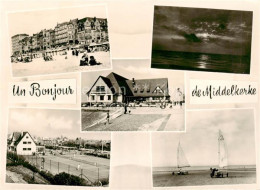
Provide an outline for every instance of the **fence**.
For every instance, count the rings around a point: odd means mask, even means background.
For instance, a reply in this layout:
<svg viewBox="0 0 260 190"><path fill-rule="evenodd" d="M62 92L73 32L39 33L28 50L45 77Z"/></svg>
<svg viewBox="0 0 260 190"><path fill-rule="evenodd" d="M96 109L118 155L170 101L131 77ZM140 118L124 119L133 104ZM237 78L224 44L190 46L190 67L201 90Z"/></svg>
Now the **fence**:
<svg viewBox="0 0 260 190"><path fill-rule="evenodd" d="M109 174L109 167L100 165L99 166L89 163L75 160L63 157L62 158L64 162L60 161L56 161L47 157L43 157L35 155L36 156L26 155L23 157L31 164L35 166L41 170L47 171L55 175L56 174L63 172L65 172L72 175L78 176L90 183L98 182L103 180L107 180L108 182ZM66 161L67 162L71 162L71 164L64 163Z"/></svg>

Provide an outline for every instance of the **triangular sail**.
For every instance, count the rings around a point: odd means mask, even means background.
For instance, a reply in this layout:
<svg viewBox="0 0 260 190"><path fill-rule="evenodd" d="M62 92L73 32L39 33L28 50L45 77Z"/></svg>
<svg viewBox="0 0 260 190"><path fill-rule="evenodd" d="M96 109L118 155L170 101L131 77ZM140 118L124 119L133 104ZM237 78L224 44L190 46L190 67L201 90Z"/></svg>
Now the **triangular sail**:
<svg viewBox="0 0 260 190"><path fill-rule="evenodd" d="M226 146L224 137L221 131L222 130L219 130L218 145L219 163L219 167L222 168L226 167L228 165L228 161L227 148Z"/></svg>
<svg viewBox="0 0 260 190"><path fill-rule="evenodd" d="M180 141L177 149L177 164L178 168L186 167L190 167L189 163L180 144Z"/></svg>

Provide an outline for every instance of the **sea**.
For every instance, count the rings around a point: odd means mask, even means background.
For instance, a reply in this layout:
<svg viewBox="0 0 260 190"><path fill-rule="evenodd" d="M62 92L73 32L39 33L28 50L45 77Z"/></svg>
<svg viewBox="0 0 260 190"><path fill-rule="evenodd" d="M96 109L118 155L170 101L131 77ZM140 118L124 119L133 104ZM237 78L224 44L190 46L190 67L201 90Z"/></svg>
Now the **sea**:
<svg viewBox="0 0 260 190"><path fill-rule="evenodd" d="M167 69L186 70L199 71L220 72L229 73L246 74L250 74L250 56L229 55L217 54L200 53L186 52L168 51L156 50L152 50L152 63L151 67L154 68Z"/></svg>

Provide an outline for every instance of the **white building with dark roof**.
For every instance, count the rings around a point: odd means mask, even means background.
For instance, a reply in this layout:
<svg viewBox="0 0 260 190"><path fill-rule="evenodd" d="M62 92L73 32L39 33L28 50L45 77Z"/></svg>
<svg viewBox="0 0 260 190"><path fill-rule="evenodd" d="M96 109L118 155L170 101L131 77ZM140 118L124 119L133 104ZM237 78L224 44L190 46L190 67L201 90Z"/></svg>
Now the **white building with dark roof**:
<svg viewBox="0 0 260 190"><path fill-rule="evenodd" d="M170 98L168 87L168 78L142 79L134 79L130 80L124 77L112 72L108 76L104 77L103 76L99 76L91 88L87 93L87 99L89 103L127 103L136 101L143 102L141 101L152 102L158 102L162 100L169 100Z"/></svg>
<svg viewBox="0 0 260 190"><path fill-rule="evenodd" d="M31 135L27 132L13 132L11 139L8 143L8 151L13 152L19 155L32 155L36 153L36 144L34 140Z"/></svg>

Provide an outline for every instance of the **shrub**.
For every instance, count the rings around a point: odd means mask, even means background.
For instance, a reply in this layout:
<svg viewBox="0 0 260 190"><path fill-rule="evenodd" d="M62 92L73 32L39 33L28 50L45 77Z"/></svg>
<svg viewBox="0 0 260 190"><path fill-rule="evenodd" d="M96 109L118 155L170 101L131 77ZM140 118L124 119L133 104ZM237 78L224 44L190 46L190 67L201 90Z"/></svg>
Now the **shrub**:
<svg viewBox="0 0 260 190"><path fill-rule="evenodd" d="M54 183L57 185L68 185L81 186L85 186L84 180L77 176L71 175L67 173L63 172L62 173L56 174L53 179L54 179Z"/></svg>
<svg viewBox="0 0 260 190"><path fill-rule="evenodd" d="M92 184L95 186L104 186L109 184L109 179L107 178L105 179L101 179L98 181L96 181Z"/></svg>
<svg viewBox="0 0 260 190"><path fill-rule="evenodd" d="M22 163L23 166L33 171L34 172L40 173L39 172L39 170L34 166L29 163L29 162L26 161Z"/></svg>
<svg viewBox="0 0 260 190"><path fill-rule="evenodd" d="M52 184L55 184L54 180L54 176L50 173L48 173L44 171L40 171L39 174Z"/></svg>
<svg viewBox="0 0 260 190"><path fill-rule="evenodd" d="M105 179L101 179L100 181L104 187L105 184L106 185L110 184L109 183L109 179L107 178Z"/></svg>

